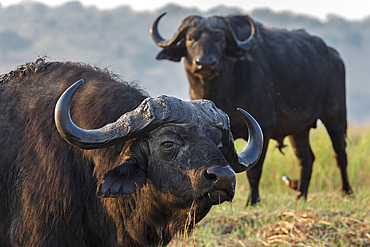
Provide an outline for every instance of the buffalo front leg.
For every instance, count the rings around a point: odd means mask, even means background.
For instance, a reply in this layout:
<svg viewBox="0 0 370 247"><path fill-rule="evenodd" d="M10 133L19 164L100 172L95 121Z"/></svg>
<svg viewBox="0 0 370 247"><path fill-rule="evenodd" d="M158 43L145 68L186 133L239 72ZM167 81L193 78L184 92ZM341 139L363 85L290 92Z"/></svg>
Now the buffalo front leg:
<svg viewBox="0 0 370 247"><path fill-rule="evenodd" d="M259 187L259 182L262 174L262 170L263 164L267 150L268 144L269 139L264 138L264 140L263 149L259 160L255 166L246 172L251 189L250 197L249 195L246 205L253 205L260 201L259 190L258 185Z"/></svg>
<svg viewBox="0 0 370 247"><path fill-rule="evenodd" d="M315 158L310 146L309 139L309 134L310 128L308 128L303 131L297 134L290 136L290 141L298 161L300 169L300 180L298 184L297 188L299 188L297 195L297 199L300 199L302 197L307 198L308 189L312 173L313 162Z"/></svg>

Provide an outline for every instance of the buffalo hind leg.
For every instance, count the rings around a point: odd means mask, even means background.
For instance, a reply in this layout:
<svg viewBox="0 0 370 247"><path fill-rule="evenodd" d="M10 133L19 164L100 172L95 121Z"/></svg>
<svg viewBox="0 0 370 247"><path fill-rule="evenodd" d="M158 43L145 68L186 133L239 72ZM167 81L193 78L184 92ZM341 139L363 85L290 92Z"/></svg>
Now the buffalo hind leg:
<svg viewBox="0 0 370 247"><path fill-rule="evenodd" d="M348 195L354 194L353 193L353 191L349 183L347 171L347 166L348 164L346 150L346 139L345 141L346 135L346 127L341 127L341 125L337 123L331 125L331 124L323 121L324 125L325 125L332 142L332 144L334 151L334 156L336 159L337 165L340 170L341 174L342 182L342 190L343 194Z"/></svg>
<svg viewBox="0 0 370 247"><path fill-rule="evenodd" d="M310 146L309 140L309 136L310 128L307 128L301 132L293 135L289 137L294 151L299 163L300 171L300 181L298 184L297 189L299 190L297 194L297 200L304 196L304 199L307 199L307 195L312 172L313 163L315 158Z"/></svg>
<svg viewBox="0 0 370 247"><path fill-rule="evenodd" d="M249 197L248 198L246 205L253 205L260 201L259 190L258 186L259 186L260 179L262 174L262 170L263 164L268 146L269 139L265 136L264 139L263 149L259 160L256 165L249 170L247 171L247 175L251 189L251 192Z"/></svg>

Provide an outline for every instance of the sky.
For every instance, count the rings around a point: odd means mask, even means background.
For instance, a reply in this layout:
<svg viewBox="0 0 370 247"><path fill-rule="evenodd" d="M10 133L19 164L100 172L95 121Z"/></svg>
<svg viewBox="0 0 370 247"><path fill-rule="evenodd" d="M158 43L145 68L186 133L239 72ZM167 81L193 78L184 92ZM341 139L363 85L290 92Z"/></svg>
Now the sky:
<svg viewBox="0 0 370 247"><path fill-rule="evenodd" d="M291 11L300 14L304 14L316 17L325 20L328 14L334 14L350 20L360 20L366 17L370 17L370 0L353 0L349 1L339 0L259 0L225 0L221 1L217 0L136 0L132 1L118 0L79 0L83 5L88 6L94 5L101 9L109 9L121 5L129 5L135 10L154 10L163 6L169 3L175 3L181 6L190 7L196 7L202 10L207 10L213 7L221 4L233 7L238 7L246 11L250 11L256 8L268 7L275 11ZM24 2L35 1L33 0L0 0L1 6L6 7L12 4L18 4ZM50 6L56 6L69 1L67 0L36 0Z"/></svg>

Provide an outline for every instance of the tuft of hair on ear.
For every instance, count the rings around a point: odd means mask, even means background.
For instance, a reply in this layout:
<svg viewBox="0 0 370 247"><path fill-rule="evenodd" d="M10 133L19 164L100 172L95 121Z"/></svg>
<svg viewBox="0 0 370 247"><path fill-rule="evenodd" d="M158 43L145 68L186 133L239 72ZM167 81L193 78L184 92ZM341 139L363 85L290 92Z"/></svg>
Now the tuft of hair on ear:
<svg viewBox="0 0 370 247"><path fill-rule="evenodd" d="M111 197L115 198L117 197L134 195L136 187L141 188L145 185L146 181L146 175L143 170L140 169L135 158L130 157L122 164L108 171L104 176L103 181L98 187L97 192L97 196L104 198Z"/></svg>
<svg viewBox="0 0 370 247"><path fill-rule="evenodd" d="M122 148L122 150L115 162L112 169L105 173L102 180L97 189L96 193L98 197L104 198L111 197L113 198L125 196L130 196L134 194L136 186L141 189L146 182L146 173L142 170L138 160L134 158L131 151L132 142L136 139L132 139L127 141Z"/></svg>
<svg viewBox="0 0 370 247"><path fill-rule="evenodd" d="M176 62L180 62L183 56L185 56L186 51L186 47L182 45L180 46L173 46L164 48L160 51L156 57L157 60L163 60L165 59Z"/></svg>

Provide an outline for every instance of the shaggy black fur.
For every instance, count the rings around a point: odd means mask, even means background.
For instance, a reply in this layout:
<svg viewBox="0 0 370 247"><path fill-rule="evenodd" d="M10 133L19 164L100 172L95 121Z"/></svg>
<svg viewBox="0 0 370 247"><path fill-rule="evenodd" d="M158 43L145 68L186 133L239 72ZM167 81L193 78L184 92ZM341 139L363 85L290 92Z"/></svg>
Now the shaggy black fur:
<svg viewBox="0 0 370 247"><path fill-rule="evenodd" d="M135 109L147 96L145 92L105 71L82 64L67 62L48 62L40 58L35 62L21 66L16 70L1 76L0 93L0 246L152 246L168 244L174 234L185 227L187 217L192 201L185 203L167 191L155 188L150 180L133 194L115 198L99 198L96 194L98 185L102 182L104 174L133 157L144 167L149 154L145 144L147 137L140 138L106 148L94 150L82 150L67 143L59 134L54 124L54 108L57 100L67 87L81 78L86 81L73 98L71 114L74 122L81 127L87 129L94 129L116 120L124 113ZM212 205L205 203L203 208L198 208L197 222L206 214ZM163 170L161 176L169 177L168 170ZM218 150L215 144L211 144L213 149ZM185 180L180 179L180 185L184 184ZM204 203L200 199L198 206ZM222 158L225 165L229 164Z"/></svg>

